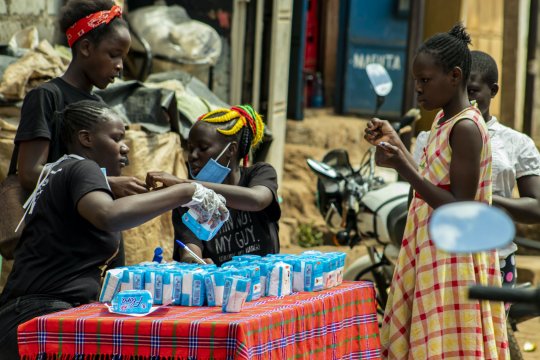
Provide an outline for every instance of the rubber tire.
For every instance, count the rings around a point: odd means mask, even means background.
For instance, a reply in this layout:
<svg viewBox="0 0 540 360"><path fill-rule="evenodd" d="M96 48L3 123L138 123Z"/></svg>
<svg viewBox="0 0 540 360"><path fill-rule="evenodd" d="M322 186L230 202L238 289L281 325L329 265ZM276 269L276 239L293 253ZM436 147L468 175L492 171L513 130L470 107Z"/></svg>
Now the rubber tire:
<svg viewBox="0 0 540 360"><path fill-rule="evenodd" d="M520 346L516 338L513 330L511 325L509 321L507 321L507 328L508 342L510 355L510 359L513 360L522 360L524 359L521 352Z"/></svg>

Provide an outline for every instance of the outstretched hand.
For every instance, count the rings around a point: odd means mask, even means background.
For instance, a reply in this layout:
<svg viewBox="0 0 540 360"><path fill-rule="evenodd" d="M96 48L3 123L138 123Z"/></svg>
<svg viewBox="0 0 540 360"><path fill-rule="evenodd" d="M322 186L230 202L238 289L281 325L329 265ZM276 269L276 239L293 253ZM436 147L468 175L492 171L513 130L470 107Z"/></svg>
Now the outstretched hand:
<svg viewBox="0 0 540 360"><path fill-rule="evenodd" d="M114 177L107 177L108 182L112 191L116 198L119 198L148 192L148 189L145 183L139 179L135 177L129 176L118 176Z"/></svg>
<svg viewBox="0 0 540 360"><path fill-rule="evenodd" d="M191 181L185 179L181 179L173 175L166 172L160 171L151 171L147 173L146 184L149 188L154 189L158 189L164 187L168 187L176 184L187 183Z"/></svg>
<svg viewBox="0 0 540 360"><path fill-rule="evenodd" d="M229 211L226 206L226 200L222 195L218 194L211 190L196 182L191 182L195 187L195 191L190 202L189 202L181 206L190 208L198 214L198 221L201 223L209 223L211 228L215 228L220 222L226 221L229 217Z"/></svg>
<svg viewBox="0 0 540 360"><path fill-rule="evenodd" d="M385 142L397 146L400 141L399 136L387 120L383 120L376 118L372 118L368 123L364 132L364 137L369 143L373 145L377 145L381 142Z"/></svg>

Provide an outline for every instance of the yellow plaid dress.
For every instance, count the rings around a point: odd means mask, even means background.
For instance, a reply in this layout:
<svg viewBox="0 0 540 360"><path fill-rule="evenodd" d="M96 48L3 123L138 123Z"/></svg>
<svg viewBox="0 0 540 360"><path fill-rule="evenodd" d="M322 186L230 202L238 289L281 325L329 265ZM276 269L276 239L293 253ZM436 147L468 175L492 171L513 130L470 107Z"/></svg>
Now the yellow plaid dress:
<svg viewBox="0 0 540 360"><path fill-rule="evenodd" d="M495 251L476 254L454 255L436 249L429 238L427 225L433 210L419 195L415 195L410 206L402 245L392 283L381 332L383 356L389 359L508 359L508 349L503 302L495 302L468 300L468 286L475 284L501 286L498 258ZM491 152L487 128L481 115L475 107L469 107L439 126L438 121L443 115L442 111L437 114L431 130L427 145L419 165L422 176L442 188L449 188L449 170L452 153L449 142L450 131L455 123L464 118L471 119L476 123L482 135L483 145L481 157L479 184L475 200L491 203Z"/></svg>

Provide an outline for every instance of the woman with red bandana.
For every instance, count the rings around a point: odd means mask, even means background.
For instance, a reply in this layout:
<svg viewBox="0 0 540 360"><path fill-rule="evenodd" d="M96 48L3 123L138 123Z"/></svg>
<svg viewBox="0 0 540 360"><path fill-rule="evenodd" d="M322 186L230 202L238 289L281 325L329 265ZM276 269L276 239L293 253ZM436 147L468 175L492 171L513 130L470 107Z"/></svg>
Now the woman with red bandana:
<svg viewBox="0 0 540 360"><path fill-rule="evenodd" d="M126 23L122 18L122 10L111 0L71 0L62 8L59 20L60 29L65 33L72 52L72 60L64 74L30 91L26 96L23 103L20 122L15 139L14 157L18 155L17 167L19 180L24 188L30 193L34 188L45 163L54 163L67 152L65 143L60 139L53 115L57 111L61 111L69 104L83 100L103 101L99 96L93 93L93 87L104 89L119 76L123 68L122 59L127 55L131 42L129 31ZM147 192L144 182L135 177L107 177L115 198ZM124 251L122 242L118 257L112 265L118 266L124 264Z"/></svg>

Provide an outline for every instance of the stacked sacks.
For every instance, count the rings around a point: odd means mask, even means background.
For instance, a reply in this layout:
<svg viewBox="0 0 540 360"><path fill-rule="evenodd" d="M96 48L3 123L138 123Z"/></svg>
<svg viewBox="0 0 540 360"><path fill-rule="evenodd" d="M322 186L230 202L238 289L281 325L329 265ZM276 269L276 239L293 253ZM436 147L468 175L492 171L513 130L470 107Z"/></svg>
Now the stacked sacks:
<svg viewBox="0 0 540 360"><path fill-rule="evenodd" d="M345 262L345 253L338 252L326 253L315 251L307 251L299 255L275 254L262 257L255 255L244 255L236 256L219 268L214 265L203 265L172 262L159 264L154 262L143 263L138 265L109 270L106 274L99 300L103 302L111 302L120 291L129 290L146 290L150 292L154 305L209 306L221 306L225 312L238 311L245 302L254 301L264 296L286 296L294 292L308 292L319 291L339 285L343 279L343 269Z"/></svg>

